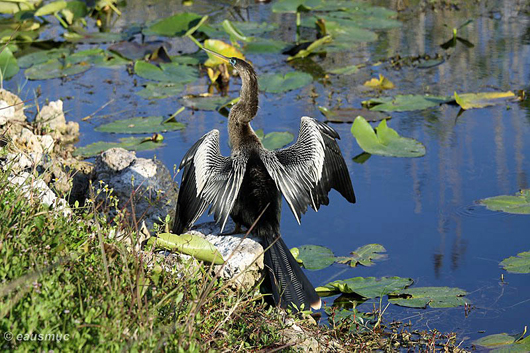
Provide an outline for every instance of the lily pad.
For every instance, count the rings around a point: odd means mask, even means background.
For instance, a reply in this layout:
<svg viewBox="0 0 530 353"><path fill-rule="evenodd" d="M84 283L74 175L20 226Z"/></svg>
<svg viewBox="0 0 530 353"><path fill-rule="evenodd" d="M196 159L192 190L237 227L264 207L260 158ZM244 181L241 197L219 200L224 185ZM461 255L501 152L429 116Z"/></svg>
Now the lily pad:
<svg viewBox="0 0 530 353"><path fill-rule="evenodd" d="M65 48L55 48L48 50L42 50L31 53L18 58L18 63L21 68L28 68L34 65L41 64L55 58L65 58L69 53L70 55L70 50Z"/></svg>
<svg viewBox="0 0 530 353"><path fill-rule="evenodd" d="M237 49L235 47L220 40L209 39L204 42L204 47L218 53L223 55L229 58L236 57L245 60L244 55ZM227 62L209 53L208 54L208 58L204 65L209 67L213 67Z"/></svg>
<svg viewBox="0 0 530 353"><path fill-rule="evenodd" d="M510 335L506 333L496 334L490 335L474 341L473 342L474 345L492 349L490 352L521 352L521 353L530 351L530 336L523 338L525 333L524 331L522 334Z"/></svg>
<svg viewBox="0 0 530 353"><path fill-rule="evenodd" d="M391 117L387 114L366 109L348 108L337 108L329 109L325 107L319 106L319 109L324 116L326 117L326 121L334 123L350 123L354 121L357 116L363 116L366 120L371 122L380 121L384 119L390 119Z"/></svg>
<svg viewBox="0 0 530 353"><path fill-rule="evenodd" d="M152 116L148 117L135 117L127 119L118 120L95 127L95 131L114 133L132 134L155 133L169 131L180 130L185 128L185 124L176 121L164 122L165 118L161 116Z"/></svg>
<svg viewBox="0 0 530 353"><path fill-rule="evenodd" d="M195 25L198 24L202 17L202 16L191 12L187 12L174 15L161 20L153 24L147 28L143 30L143 34L148 35L173 36L180 36L184 35L187 31Z"/></svg>
<svg viewBox="0 0 530 353"><path fill-rule="evenodd" d="M73 153L74 156L79 156L87 158L97 155L102 152L107 150L107 149L119 147L129 150L139 151L150 150L165 146L165 144L154 142L143 138L131 137L123 138L119 140L121 142L109 142L101 141L87 145L88 146L78 147Z"/></svg>
<svg viewBox="0 0 530 353"><path fill-rule="evenodd" d="M384 277L380 278L370 277L356 277L345 280L340 280L329 283L324 286L316 288L317 293L321 296L329 296L341 293L358 295L364 298L370 298L381 297L388 294L405 288L413 284L413 280L409 278L393 277Z"/></svg>
<svg viewBox="0 0 530 353"><path fill-rule="evenodd" d="M316 270L325 268L331 265L335 262L335 257L333 253L329 248L321 246L313 245L306 245L296 248L290 249L297 260L299 262L307 269Z"/></svg>
<svg viewBox="0 0 530 353"><path fill-rule="evenodd" d="M500 211L513 214L530 214L530 189L521 189L517 194L513 196L509 195L504 195L492 197L484 199L478 201L478 203L486 206L489 210L496 211Z"/></svg>
<svg viewBox="0 0 530 353"><path fill-rule="evenodd" d="M9 47L5 46L0 53L0 80L8 80L19 72L19 67L17 61Z"/></svg>
<svg viewBox="0 0 530 353"><path fill-rule="evenodd" d="M322 1L320 0L279 0L273 4L272 8L273 12L282 13L294 13L302 9L308 10L317 7L321 5Z"/></svg>
<svg viewBox="0 0 530 353"><path fill-rule="evenodd" d="M178 100L184 106L196 110L200 110L215 111L217 110L232 100L233 99L229 97L213 96L200 97L202 96L185 96Z"/></svg>
<svg viewBox="0 0 530 353"><path fill-rule="evenodd" d="M63 35L66 41L73 42L86 43L95 44L112 42L116 42L125 40L129 37L126 33L104 32L79 32L81 33L73 32L65 32Z"/></svg>
<svg viewBox="0 0 530 353"><path fill-rule="evenodd" d="M253 41L249 42L244 45L244 49L245 53L252 53L256 54L269 53L279 53L283 51L288 45L288 43L283 41L279 40L260 38L256 38Z"/></svg>
<svg viewBox="0 0 530 353"><path fill-rule="evenodd" d="M199 260L209 262L218 265L222 265L224 262L223 258L215 246L202 237L192 234L187 234L177 235L169 233L162 233L155 237L148 239L147 244L149 247L155 244L156 248L172 251L177 251L194 257Z"/></svg>
<svg viewBox="0 0 530 353"><path fill-rule="evenodd" d="M462 109L466 110L474 108L482 108L499 104L506 102L506 99L515 98L515 94L510 91L506 92L494 92L472 93L466 93L458 95L455 91L454 96L456 101L461 107Z"/></svg>
<svg viewBox="0 0 530 353"><path fill-rule="evenodd" d="M144 61L137 61L134 66L134 70L137 75L146 79L162 82L171 82L181 84L189 83L195 81L198 77L198 73L196 68L187 65L183 65L176 63L161 63L159 67Z"/></svg>
<svg viewBox="0 0 530 353"><path fill-rule="evenodd" d="M433 107L439 106L440 104L449 102L453 99L450 97L422 95L396 95L398 96L372 99L362 102L363 105L370 108L370 110L381 111L396 111L401 112L408 111L421 110Z"/></svg>
<svg viewBox="0 0 530 353"><path fill-rule="evenodd" d="M290 72L284 75L279 73L275 74L268 74L263 76L259 78L259 86L262 91L274 93L281 93L297 89L303 87L312 82L313 77L309 74L303 72L295 71L294 72Z"/></svg>
<svg viewBox="0 0 530 353"><path fill-rule="evenodd" d="M26 77L31 80L42 80L46 79L59 78L69 76L81 73L87 71L91 67L89 63L83 62L76 63L72 64L67 61L69 60L59 59L53 59L38 65L34 65L26 70L24 72Z"/></svg>
<svg viewBox="0 0 530 353"><path fill-rule="evenodd" d="M350 254L352 256L342 257L337 257L335 262L341 263L348 264L352 267L354 267L358 264L365 266L371 266L375 263L371 260L378 260L386 258L388 256L385 254L381 254L382 252L386 252L386 250L382 245L378 244L369 244L358 248Z"/></svg>
<svg viewBox="0 0 530 353"><path fill-rule="evenodd" d="M177 95L184 90L184 86L180 84L174 83L146 83L145 88L138 92L135 93L143 98L150 99L161 99L166 98Z"/></svg>
<svg viewBox="0 0 530 353"><path fill-rule="evenodd" d="M429 306L433 308L442 308L455 307L471 303L467 298L462 298L468 293L460 288L440 287L417 287L394 292L389 294L389 302L401 306L419 308L425 308Z"/></svg>
<svg viewBox="0 0 530 353"><path fill-rule="evenodd" d="M503 260L500 264L506 271L513 273L530 273L530 251L518 253L516 257L510 257Z"/></svg>
<svg viewBox="0 0 530 353"><path fill-rule="evenodd" d="M264 147L269 150L273 150L281 148L291 143L294 139L294 135L289 132L272 132L265 135L262 129L255 131L255 132L261 140Z"/></svg>
<svg viewBox="0 0 530 353"><path fill-rule="evenodd" d="M380 74L379 79L373 78L370 80L365 82L363 85L370 88L382 90L391 89L395 88L395 85L387 78Z"/></svg>
<svg viewBox="0 0 530 353"><path fill-rule="evenodd" d="M425 155L426 151L423 144L411 138L402 137L394 130L387 126L386 120L382 120L375 131L363 117L359 116L355 120L351 128L352 133L360 147L366 152L383 156L398 157L420 157Z"/></svg>
<svg viewBox="0 0 530 353"><path fill-rule="evenodd" d="M160 41L156 41L140 43L129 41L122 41L112 45L107 48L110 51L115 52L124 57L133 60L137 60L145 58L146 56L158 51L162 48L170 48L170 44L165 42Z"/></svg>

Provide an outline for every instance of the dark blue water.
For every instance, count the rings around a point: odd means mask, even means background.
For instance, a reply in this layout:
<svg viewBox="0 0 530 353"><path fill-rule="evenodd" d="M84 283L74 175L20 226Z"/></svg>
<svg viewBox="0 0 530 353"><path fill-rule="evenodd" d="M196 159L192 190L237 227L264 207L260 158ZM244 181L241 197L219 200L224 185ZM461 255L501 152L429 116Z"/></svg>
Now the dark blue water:
<svg viewBox="0 0 530 353"><path fill-rule="evenodd" d="M463 307L451 309L408 309L389 305L384 319L410 321L417 327L459 332L460 339L475 339L487 334L522 331L530 316L530 275L508 274L497 265L505 258L530 249L530 216L495 213L475 204L477 199L504 194L515 194L519 189L530 187L530 108L528 102L505 104L490 108L469 110L457 118L459 107L447 105L422 111L391 114L389 125L403 136L416 138L426 145L427 155L414 159L373 156L363 164L353 163L352 158L362 152L350 132L351 124L333 124L341 136L340 145L349 168L358 201L354 206L333 191L330 204L316 213L310 210L303 218L300 227L285 206L281 232L289 246L312 244L327 246L337 255L346 255L358 247L370 243L380 243L388 250L388 259L370 267L349 268L343 265L334 265L321 271L309 271L308 275L315 285L323 285L331 280L362 276L398 276L414 278L415 286L439 286L458 287L467 291L474 307L466 318ZM346 107L360 107L360 102L378 95L361 89L363 82L382 73L398 86L388 94L447 94L471 92L530 89L530 18L528 6L515 1L498 1L463 8L459 11L412 11L399 15L404 27L379 32L379 40L373 43L353 44L351 52L331 54L314 60L324 67L338 62L344 64L370 64L355 75L344 77L331 77L325 82L316 82L302 89L284 94L261 94L259 114L252 127L272 131L289 131L297 135L300 117L304 115L322 118L317 105L334 106L338 97ZM135 95L142 87L133 85L133 78L140 84L146 80L130 76L124 70L92 69L88 73L66 80L53 80L25 83L21 74L4 84L9 90L24 85L20 93L23 99L33 97L32 89L40 84L44 97L53 100L70 96L65 102L67 119L81 122L80 146L101 140L114 141L123 136L94 132L93 127L110 120L135 116L170 115L180 107L176 97L150 102ZM239 9L197 2L189 9L178 4L131 2L124 10L118 26L155 19L183 11L209 13L214 21L226 18L277 22L281 28L271 35L291 41L295 38L293 14L271 14L270 4L249 3L247 8ZM171 171L187 150L200 136L214 128L221 130L224 154L228 154L226 119L216 112L187 111L177 117L188 125L185 130L164 134L166 146L155 151L137 153L143 157L158 157ZM376 61L398 54L402 56L443 53L439 45L451 37L451 29L463 23L472 18L473 23L460 31L460 35L476 45L472 49L457 45L447 62L434 68L421 70L411 67L394 70L387 64L372 66ZM291 70L281 55L247 55L260 74L275 70L285 72ZM203 77L187 87L183 94L207 92L208 79ZM195 49L188 41L170 40L174 51ZM114 101L88 121L80 121L110 100ZM237 78L230 88L230 96L237 96L239 84ZM371 311L373 303L360 305L359 310ZM316 91L316 105L309 96ZM506 283L499 281L502 273Z"/></svg>

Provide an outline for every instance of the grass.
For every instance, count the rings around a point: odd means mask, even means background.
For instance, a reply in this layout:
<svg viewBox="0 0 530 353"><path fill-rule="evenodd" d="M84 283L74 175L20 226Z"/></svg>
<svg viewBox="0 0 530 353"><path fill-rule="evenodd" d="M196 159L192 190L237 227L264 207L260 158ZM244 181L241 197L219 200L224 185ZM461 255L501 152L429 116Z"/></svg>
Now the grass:
<svg viewBox="0 0 530 353"><path fill-rule="evenodd" d="M0 302L0 350L27 351L39 350L80 351L191 351L302 351L296 344L299 339L290 327L293 322L307 333L307 343L318 345L322 351L347 351L379 349L393 352L396 348L413 347L426 350L454 346L454 338L430 333L410 333L392 324L385 328L382 323L382 311L374 313L376 325L359 324L358 318L336 319L334 312L330 316L330 325L316 325L311 317L299 318L264 304L256 290L235 292L213 273L208 265L196 266L197 262L159 258L135 245L140 237L137 225L129 223L120 211L113 219L107 219L108 210L116 207L117 201L105 185L98 185L84 207L74 207L70 215L48 208L9 183L7 172L0 173Z"/></svg>

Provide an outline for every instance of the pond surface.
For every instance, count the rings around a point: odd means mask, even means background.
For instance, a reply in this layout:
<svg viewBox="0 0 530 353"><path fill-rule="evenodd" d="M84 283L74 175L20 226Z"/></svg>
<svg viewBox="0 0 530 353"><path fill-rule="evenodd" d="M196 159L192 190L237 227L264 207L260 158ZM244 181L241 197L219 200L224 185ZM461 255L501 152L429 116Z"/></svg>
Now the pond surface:
<svg viewBox="0 0 530 353"><path fill-rule="evenodd" d="M365 244L380 243L387 249L388 259L369 267L351 267L335 264L323 270L306 272L316 287L332 280L363 276L398 276L414 278L415 286L447 286L465 289L474 306L467 315L463 307L444 309L409 309L392 305L386 309L385 320L411 321L414 328L457 332L468 348L471 341L488 334L521 332L530 322L530 275L508 273L498 266L503 259L530 250L530 216L491 212L474 201L502 194L514 195L519 189L530 187L530 105L527 100L520 103L508 103L482 109L468 110L459 115L459 106L446 104L428 109L402 113L391 112L388 124L403 136L416 138L426 146L427 154L420 158L392 158L373 155L362 165L353 161L362 151L350 131L351 123L332 125L341 135L340 146L348 166L358 201L352 206L333 190L330 196L330 205L317 212L309 211L298 226L285 204L281 228L288 247L313 244L329 247L339 257ZM362 88L363 83L381 73L397 86L381 95L412 94L450 95L454 93L530 90L530 8L525 2L506 0L464 5L458 10L440 7L420 10L415 7L401 11L397 17L403 26L377 31L378 39L372 42L351 42L351 50L312 57L293 67L304 68L313 74L331 67L367 64L353 75L329 75L327 79L319 78L303 88L281 94L261 93L260 111L252 127L266 131L288 131L297 136L301 116L306 115L325 120L317 106L361 107L361 102L382 94ZM26 81L22 72L5 83L4 87L20 94L23 99L33 99L33 90L40 86L45 99L63 99L68 120L79 121L81 129L80 147L100 140L113 141L126 136L93 131L101 123L135 116L170 115L180 107L179 96L208 92L209 78L203 73L178 96L150 101L135 95L147 81L122 69L94 68L83 74L62 79ZM231 20L277 23L278 29L263 35L293 43L296 37L296 14L272 12L272 5L243 2L244 8L196 1L190 6L164 1L128 1L115 25L114 30L188 11L210 15L210 23ZM214 111L192 111L188 109L176 117L188 125L184 130L164 133L166 145L154 151L138 152L138 156L159 158L171 171L193 143L213 128L220 129L223 153L228 154L226 118ZM281 54L248 54L259 75L274 72L286 73L294 70ZM424 54L445 56L446 62L424 70L406 64L400 68L392 67L388 58L398 56L405 58ZM187 38L163 38L171 44L170 54L195 52L197 47ZM471 48L460 43L446 51L439 46L452 37L452 30L470 19L474 22L458 30L458 35L475 45ZM227 91L231 97L237 97L240 81L235 77ZM358 310L371 312L373 305L379 307L379 299L359 305ZM396 11L398 1L373 1ZM302 29L302 38L314 40L314 31ZM56 35L63 30L53 28L47 34ZM80 120L96 111L94 118Z"/></svg>

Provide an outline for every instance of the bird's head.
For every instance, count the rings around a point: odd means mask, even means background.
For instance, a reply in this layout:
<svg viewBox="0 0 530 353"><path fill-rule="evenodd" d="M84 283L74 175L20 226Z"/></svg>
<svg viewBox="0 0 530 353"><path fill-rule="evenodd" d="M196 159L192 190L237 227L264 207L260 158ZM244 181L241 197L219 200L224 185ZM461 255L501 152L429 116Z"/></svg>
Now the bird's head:
<svg viewBox="0 0 530 353"><path fill-rule="evenodd" d="M255 75L254 69L251 64L242 59L235 57L228 57L211 50L204 47L202 49L206 51L206 52L227 62L242 76L247 74L251 74Z"/></svg>

